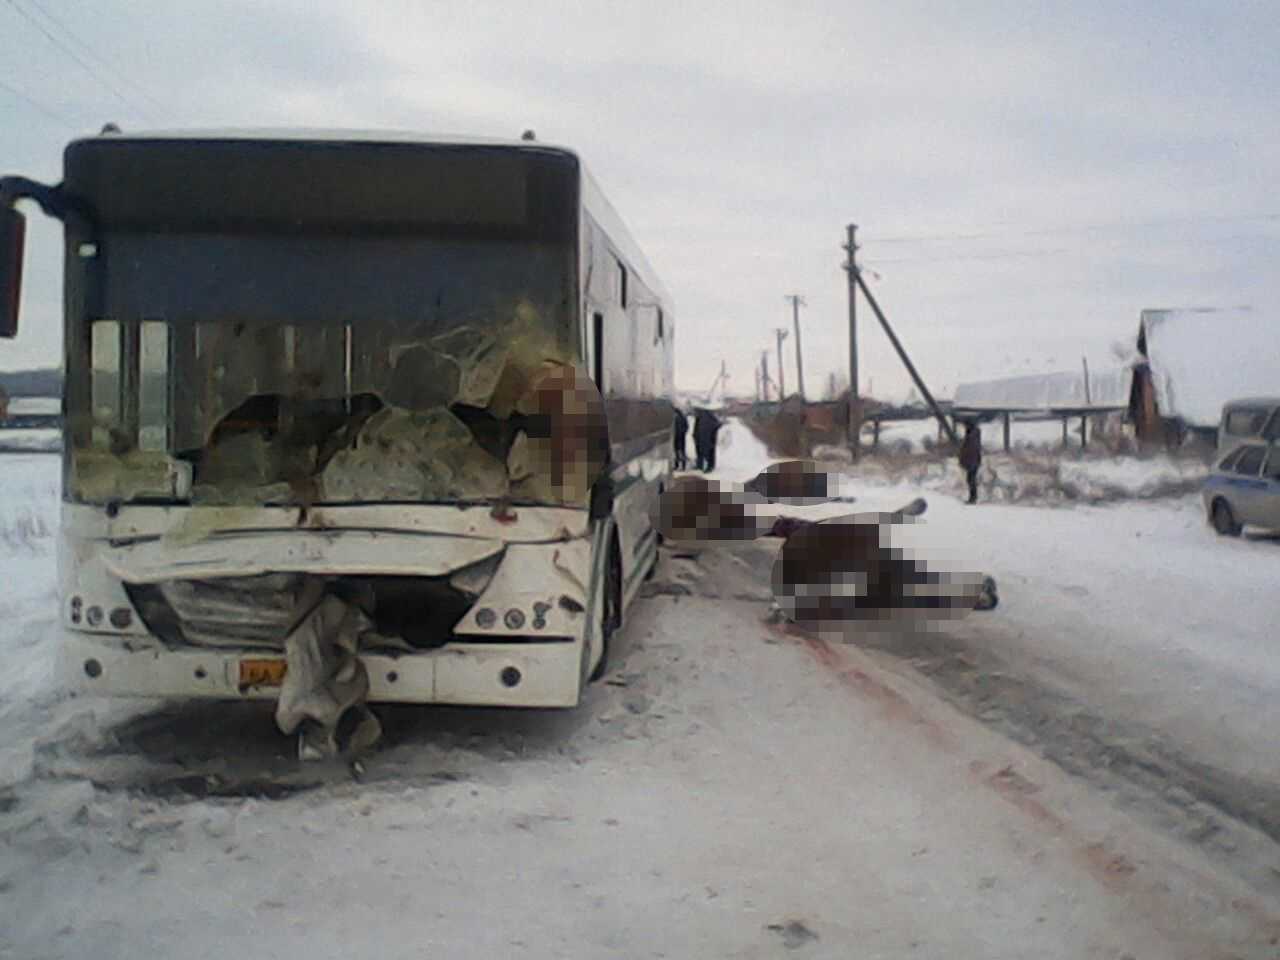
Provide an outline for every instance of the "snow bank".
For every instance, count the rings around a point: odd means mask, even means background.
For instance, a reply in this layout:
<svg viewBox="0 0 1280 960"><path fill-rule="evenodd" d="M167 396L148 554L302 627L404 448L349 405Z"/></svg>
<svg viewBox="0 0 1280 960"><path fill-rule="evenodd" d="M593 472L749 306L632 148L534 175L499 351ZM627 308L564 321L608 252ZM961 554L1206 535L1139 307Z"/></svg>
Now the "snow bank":
<svg viewBox="0 0 1280 960"><path fill-rule="evenodd" d="M978 477L980 500L1053 506L1077 503L1098 503L1179 496L1198 491L1208 469L1198 461L1161 456L1145 459L1122 457L1080 458L1026 450L1009 454L987 454ZM859 482L893 486L904 483L960 497L967 492L963 474L953 459L902 458L892 457L867 457L859 465L847 467Z"/></svg>
<svg viewBox="0 0 1280 960"><path fill-rule="evenodd" d="M53 695L53 669L56 650L52 626L56 608L55 590L56 578L55 534L58 526L60 461L54 457L31 455L0 455L0 583L11 588L0 592L0 657L6 668L0 672L0 724L8 733L0 747L0 790L31 776L34 745L39 734L41 706Z"/></svg>
<svg viewBox="0 0 1280 960"><path fill-rule="evenodd" d="M0 452L57 452L61 450L61 432L55 428L40 428L38 429L0 429Z"/></svg>
<svg viewBox="0 0 1280 960"><path fill-rule="evenodd" d="M41 397L19 396L10 398L8 406L9 416L30 415L55 415L61 412L61 399L57 397Z"/></svg>

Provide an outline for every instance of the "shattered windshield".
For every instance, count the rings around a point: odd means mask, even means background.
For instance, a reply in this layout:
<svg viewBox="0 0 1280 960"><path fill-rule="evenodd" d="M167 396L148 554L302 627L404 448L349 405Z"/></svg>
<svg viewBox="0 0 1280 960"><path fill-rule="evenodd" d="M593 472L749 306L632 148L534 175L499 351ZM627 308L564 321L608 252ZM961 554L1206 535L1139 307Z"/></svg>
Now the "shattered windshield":
<svg viewBox="0 0 1280 960"><path fill-rule="evenodd" d="M84 367L71 375L89 379L83 405L71 407L72 488L83 501L168 501L243 505L380 502L518 502L580 504L587 493L585 478L551 476L550 429L531 396L547 378L573 365L571 252L561 244L440 241L414 244L391 308L352 320L260 320L249 314L220 315L212 302L206 316L91 320ZM369 302L388 302L385 289Z"/></svg>

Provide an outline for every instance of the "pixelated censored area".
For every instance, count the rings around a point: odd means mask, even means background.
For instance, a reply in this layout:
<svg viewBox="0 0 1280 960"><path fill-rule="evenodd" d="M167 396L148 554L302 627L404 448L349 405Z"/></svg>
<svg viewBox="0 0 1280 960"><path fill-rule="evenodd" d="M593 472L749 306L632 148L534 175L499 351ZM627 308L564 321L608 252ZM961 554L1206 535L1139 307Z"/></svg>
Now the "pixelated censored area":
<svg viewBox="0 0 1280 960"><path fill-rule="evenodd" d="M775 600L784 614L797 623L817 626L870 621L935 619L956 617L979 605L985 582L981 574L932 572L910 551L885 545L883 535L885 526L900 519L899 514L862 514L799 526L790 532L774 564L771 581Z"/></svg>
<svg viewBox="0 0 1280 960"><path fill-rule="evenodd" d="M663 493L659 503L658 528L664 537L671 540L720 541L750 541L768 532L772 525L772 520L760 516L755 508L760 498L754 495L724 487L700 476L677 477Z"/></svg>
<svg viewBox="0 0 1280 960"><path fill-rule="evenodd" d="M582 371L568 364L547 364L515 406L516 412L526 417L526 428L508 460L514 479L541 478L554 499L566 502L582 501L609 461L609 432L604 401L595 382Z"/></svg>
<svg viewBox="0 0 1280 960"><path fill-rule="evenodd" d="M829 474L812 461L794 460L774 463L744 485L744 489L750 493L758 494L770 503L795 506L814 505L824 503L836 496L837 478Z"/></svg>
<svg viewBox="0 0 1280 960"><path fill-rule="evenodd" d="M929 571L922 558L887 543L886 531L892 525L918 522L928 506L920 497L892 512L864 512L818 522L790 516L763 516L758 507L765 503L823 503L833 488L830 477L807 460L776 464L745 484L741 492L698 476L678 477L659 499L658 527L665 538L675 541L730 542L769 536L785 540L774 563L770 582L777 606L791 621L811 627L839 632L843 625L955 618L972 609L991 609L996 605L995 582L978 573Z"/></svg>

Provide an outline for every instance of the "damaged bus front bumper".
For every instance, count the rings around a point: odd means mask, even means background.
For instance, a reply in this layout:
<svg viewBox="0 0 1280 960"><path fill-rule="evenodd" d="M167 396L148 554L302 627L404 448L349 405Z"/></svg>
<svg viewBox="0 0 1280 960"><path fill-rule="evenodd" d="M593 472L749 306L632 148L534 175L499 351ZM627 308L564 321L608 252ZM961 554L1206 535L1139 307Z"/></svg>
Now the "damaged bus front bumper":
<svg viewBox="0 0 1280 960"><path fill-rule="evenodd" d="M408 653L360 653L359 658L369 675L369 702L544 707L572 707L578 703L581 686L581 645L570 640L506 643L452 642L433 650ZM284 662L283 655L257 649L167 648L157 640L89 634L64 629L61 644L62 672L66 680L85 693L115 696L273 700L278 697Z"/></svg>
<svg viewBox="0 0 1280 960"><path fill-rule="evenodd" d="M577 704L588 664L587 583L591 578L592 534L577 512L527 510L500 532L469 509L402 506L392 526L386 512L328 511L315 526L287 528L266 511L236 518L254 525L178 537L131 510L101 537L68 537L61 544L63 676L82 691L107 695L179 698L290 699L290 688L305 676L338 677L343 662L368 678L353 696L372 702L569 707ZM451 524L456 532L431 532L431 520ZM361 527L336 527L334 521L362 521ZM309 630L309 648L296 642Z"/></svg>

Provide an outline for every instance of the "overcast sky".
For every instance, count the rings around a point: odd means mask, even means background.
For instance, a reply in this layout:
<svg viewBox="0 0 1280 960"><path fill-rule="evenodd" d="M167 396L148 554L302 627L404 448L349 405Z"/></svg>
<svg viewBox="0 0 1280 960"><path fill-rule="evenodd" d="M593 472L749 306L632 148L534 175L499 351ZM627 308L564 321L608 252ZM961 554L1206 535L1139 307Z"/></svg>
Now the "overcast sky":
<svg viewBox="0 0 1280 960"><path fill-rule="evenodd" d="M871 286L931 387L945 396L964 380L1109 363L1114 342L1132 343L1142 307L1249 304L1270 310L1280 292L1280 4L1223 2L919 3L658 3L426 3L3 0L0 4L0 171L57 180L64 143L111 120L125 128L283 125L376 127L513 137L526 128L582 154L676 299L679 385L705 388L724 359L737 392L751 393L753 370L778 325L791 325L786 293L801 293L806 386L818 396L832 371L847 372L847 306L841 247L846 223L857 222ZM33 213L22 336L0 344L0 369L58 362L61 338L58 228ZM863 392L903 396L909 383L866 306L859 308ZM787 340L788 387L794 384L794 355Z"/></svg>

